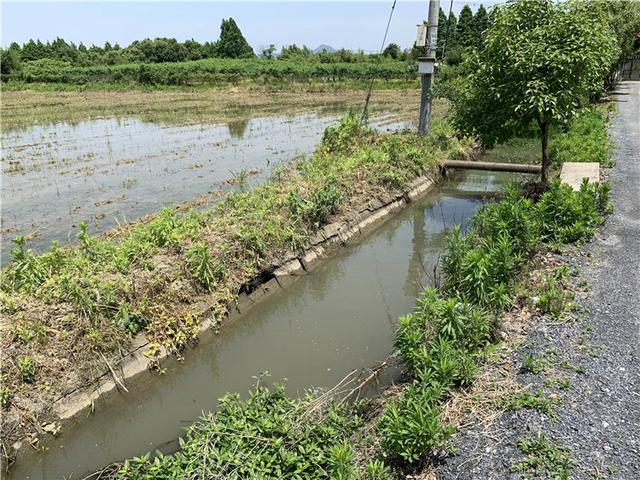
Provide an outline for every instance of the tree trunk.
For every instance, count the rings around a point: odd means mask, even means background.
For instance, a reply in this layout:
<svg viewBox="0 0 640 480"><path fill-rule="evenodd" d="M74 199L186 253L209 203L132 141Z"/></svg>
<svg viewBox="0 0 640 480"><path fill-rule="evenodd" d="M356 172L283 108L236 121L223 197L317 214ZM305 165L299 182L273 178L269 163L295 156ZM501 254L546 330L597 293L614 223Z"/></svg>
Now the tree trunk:
<svg viewBox="0 0 640 480"><path fill-rule="evenodd" d="M541 132L542 152L542 160L541 181L544 185L548 184L549 178L550 161L548 151L548 125L544 120L539 122Z"/></svg>

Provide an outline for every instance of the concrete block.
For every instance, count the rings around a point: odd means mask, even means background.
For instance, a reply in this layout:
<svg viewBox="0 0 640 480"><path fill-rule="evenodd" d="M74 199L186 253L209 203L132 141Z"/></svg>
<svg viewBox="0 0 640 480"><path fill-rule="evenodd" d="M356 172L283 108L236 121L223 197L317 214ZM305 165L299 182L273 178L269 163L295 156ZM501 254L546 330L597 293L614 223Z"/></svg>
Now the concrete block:
<svg viewBox="0 0 640 480"><path fill-rule="evenodd" d="M322 247L314 247L301 258L300 261L306 271L310 270L317 263L321 260L323 254L325 249Z"/></svg>
<svg viewBox="0 0 640 480"><path fill-rule="evenodd" d="M562 167L560 178L562 182L569 185L575 191L579 191L580 187L584 178L587 178L590 183L598 183L600 176L600 165L596 162L565 162Z"/></svg>

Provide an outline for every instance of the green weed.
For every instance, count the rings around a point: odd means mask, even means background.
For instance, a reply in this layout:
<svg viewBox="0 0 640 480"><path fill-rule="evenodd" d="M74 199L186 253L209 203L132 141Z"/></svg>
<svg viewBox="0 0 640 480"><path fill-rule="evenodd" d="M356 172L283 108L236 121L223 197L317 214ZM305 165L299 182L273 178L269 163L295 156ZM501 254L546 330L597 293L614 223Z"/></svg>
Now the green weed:
<svg viewBox="0 0 640 480"><path fill-rule="evenodd" d="M525 372L529 372L534 374L538 374L544 372L548 369L549 365L549 360L546 356L542 356L526 355L522 361L522 370Z"/></svg>
<svg viewBox="0 0 640 480"><path fill-rule="evenodd" d="M155 460L149 454L126 461L119 467L118 477L133 480L151 480L161 475L166 478L191 478L195 477L216 478L228 477L231 471L236 478L349 478L354 471L353 462L353 452L347 440L362 423L358 404L340 404L331 402L321 409L314 402L314 397L308 396L299 400L292 399L285 394L283 385L272 388L258 387L243 401L238 394L229 394L220 399L217 413L207 415L188 429L184 438L180 440L180 451L173 455L158 454Z"/></svg>
<svg viewBox="0 0 640 480"><path fill-rule="evenodd" d="M34 382L36 377L37 367L35 360L33 358L28 356L24 356L19 358L17 362L17 366L21 380L26 383L30 383Z"/></svg>
<svg viewBox="0 0 640 480"><path fill-rule="evenodd" d="M443 425L440 419L439 401L443 398L445 390L442 386L435 385L429 386L414 382L405 392L401 399L388 404L379 424L379 430L382 440L382 446L387 455L400 460L408 464L415 464L421 461L430 450L443 443L452 432L452 428Z"/></svg>
<svg viewBox="0 0 640 480"><path fill-rule="evenodd" d="M551 159L556 165L560 166L565 162L597 162L606 167L612 167L611 153L613 145L606 127L606 120L605 115L599 107L591 107L583 110L572 123L567 131L552 136L549 147Z"/></svg>
<svg viewBox="0 0 640 480"><path fill-rule="evenodd" d="M544 475L550 478L556 478L565 480L569 478L574 467L575 463L571 456L571 450L567 447L561 446L547 440L541 433L535 439L523 439L518 442L521 450L526 457L525 461L518 464L512 467L512 471L528 476L533 475L539 476Z"/></svg>
<svg viewBox="0 0 640 480"><path fill-rule="evenodd" d="M7 409L11 404L12 399L13 395L11 388L3 385L4 386L0 386L0 407Z"/></svg>
<svg viewBox="0 0 640 480"><path fill-rule="evenodd" d="M539 390L534 393L527 391L511 395L500 402L503 408L509 411L515 411L524 408L537 410L537 411L546 415L553 419L556 415L555 410L558 401L554 399L548 398L543 396L542 392Z"/></svg>

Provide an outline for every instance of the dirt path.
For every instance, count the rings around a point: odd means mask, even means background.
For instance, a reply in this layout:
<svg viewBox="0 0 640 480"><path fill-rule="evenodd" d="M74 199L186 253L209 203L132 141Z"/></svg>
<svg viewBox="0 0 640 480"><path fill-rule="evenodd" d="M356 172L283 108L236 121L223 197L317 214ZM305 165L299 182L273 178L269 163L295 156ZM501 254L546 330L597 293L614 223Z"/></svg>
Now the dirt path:
<svg viewBox="0 0 640 480"><path fill-rule="evenodd" d="M614 211L592 242L568 254L554 256L580 274L571 280L576 288L585 292L578 295L574 312L577 321L559 321L543 316L533 318L527 339L518 349L501 359L502 368L518 372L515 376L518 385L530 394L530 404L502 413L489 429L476 425L460 431L455 438L458 455L446 457L437 469L439 478L453 479L554 478L608 478L629 479L640 478L640 116L640 82L624 82L616 94L619 112L613 119L611 131L617 147L614 157L617 165L610 173ZM541 370L534 373L526 366L533 358ZM521 445L522 439L531 441L529 451ZM539 402L532 399L539 392Z"/></svg>

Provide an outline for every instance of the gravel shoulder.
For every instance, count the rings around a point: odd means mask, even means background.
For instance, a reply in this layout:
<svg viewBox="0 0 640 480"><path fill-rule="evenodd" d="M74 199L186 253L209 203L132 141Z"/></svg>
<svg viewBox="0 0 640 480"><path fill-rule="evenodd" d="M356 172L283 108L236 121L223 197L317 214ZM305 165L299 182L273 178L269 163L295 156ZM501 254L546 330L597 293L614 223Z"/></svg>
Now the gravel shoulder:
<svg viewBox="0 0 640 480"><path fill-rule="evenodd" d="M544 315L535 315L528 321L528 334L517 348L503 354L498 362L501 369L512 372L518 389L540 397L545 408L520 408L499 412L489 427L476 421L459 430L453 441L456 453L444 457L436 468L438 478L448 479L537 478L606 478L629 479L640 478L640 115L640 82L623 82L615 94L619 112L612 120L611 131L616 147L614 155L616 166L609 173L614 211L590 243L561 254L548 254L554 263L567 265L568 271L580 272L568 280L577 294L571 320L559 321ZM522 448L521 440L535 441L544 438L548 448L532 453ZM534 372L525 366L533 359L539 362L540 371ZM528 469L518 468L529 460Z"/></svg>

